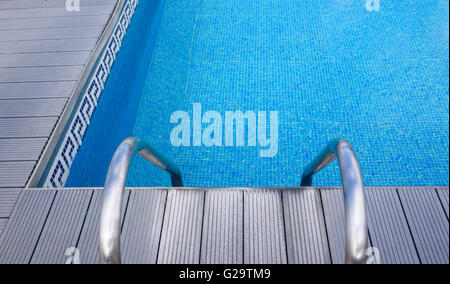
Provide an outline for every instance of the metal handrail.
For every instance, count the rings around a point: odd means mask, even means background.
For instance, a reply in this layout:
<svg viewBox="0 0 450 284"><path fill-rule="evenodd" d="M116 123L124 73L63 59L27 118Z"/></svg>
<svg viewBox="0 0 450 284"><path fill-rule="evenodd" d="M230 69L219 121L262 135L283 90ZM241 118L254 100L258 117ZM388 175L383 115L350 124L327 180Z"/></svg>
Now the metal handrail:
<svg viewBox="0 0 450 284"><path fill-rule="evenodd" d="M136 153L158 167L170 173L173 187L182 187L183 185L181 174L177 166L153 149L144 141L138 138L130 137L123 141L117 149L111 161L105 183L100 221L99 238L100 262L103 264L121 264L121 248L120 244L121 224L122 200L128 172L132 159Z"/></svg>
<svg viewBox="0 0 450 284"><path fill-rule="evenodd" d="M340 168L344 193L345 213L346 224L345 225L345 262L348 264L364 264L367 258L366 253L368 246L368 229L365 202L364 191L361 170L354 151L348 142L343 140L338 139L331 142L328 145L304 170L301 183L302 186L312 186L312 176L334 161L337 155Z"/></svg>

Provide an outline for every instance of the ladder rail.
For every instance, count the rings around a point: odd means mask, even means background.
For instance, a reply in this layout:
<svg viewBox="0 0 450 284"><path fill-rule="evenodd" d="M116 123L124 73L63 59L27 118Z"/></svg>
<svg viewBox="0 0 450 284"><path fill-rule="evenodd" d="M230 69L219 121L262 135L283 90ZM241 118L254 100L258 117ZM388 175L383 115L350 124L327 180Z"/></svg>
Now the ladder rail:
<svg viewBox="0 0 450 284"><path fill-rule="evenodd" d="M337 158L339 163L344 193L345 215L345 262L348 264L364 264L367 258L366 253L368 246L368 228L364 189L362 176L359 164L355 153L352 147L347 141L341 139L337 139L330 142L327 146L304 170L302 177L301 186L312 186L313 175L323 169Z"/></svg>
<svg viewBox="0 0 450 284"><path fill-rule="evenodd" d="M183 183L180 170L176 165L152 148L144 141L135 137L129 137L123 141L117 149L111 162L106 179L105 184L100 222L99 238L100 244L100 262L104 264L121 264L121 248L120 244L122 201L128 172L132 159L136 153L155 165L170 173L173 187L182 187ZM337 158L339 163L344 191L345 215L345 262L351 264L361 264L366 262L366 252L368 245L368 230L363 181L359 164L354 151L348 142L344 140L338 139L329 143L327 147L306 167L303 173L301 186L312 186L313 175L323 169Z"/></svg>
<svg viewBox="0 0 450 284"><path fill-rule="evenodd" d="M122 201L129 169L132 160L136 153L151 163L164 170L170 174L173 187L183 187L183 183L181 173L178 167L173 163L148 145L145 141L135 137L129 137L123 141L117 149L113 157L109 167L105 183L100 220L99 237L100 262L103 264L121 264L121 248L120 244L121 226Z"/></svg>

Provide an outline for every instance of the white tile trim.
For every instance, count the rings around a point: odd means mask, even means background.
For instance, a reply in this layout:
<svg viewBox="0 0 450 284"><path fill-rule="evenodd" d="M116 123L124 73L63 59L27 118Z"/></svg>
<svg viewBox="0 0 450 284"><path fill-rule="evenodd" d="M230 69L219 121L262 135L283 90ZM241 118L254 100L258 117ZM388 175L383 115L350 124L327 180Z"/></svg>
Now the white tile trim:
<svg viewBox="0 0 450 284"><path fill-rule="evenodd" d="M81 146L85 134L103 90L107 79L120 48L125 34L139 0L127 0L121 12L119 19L110 36L97 64L93 69L93 75L88 84L82 97L79 105L64 137L43 184L43 188L59 188L64 187L70 172L70 168L75 157Z"/></svg>

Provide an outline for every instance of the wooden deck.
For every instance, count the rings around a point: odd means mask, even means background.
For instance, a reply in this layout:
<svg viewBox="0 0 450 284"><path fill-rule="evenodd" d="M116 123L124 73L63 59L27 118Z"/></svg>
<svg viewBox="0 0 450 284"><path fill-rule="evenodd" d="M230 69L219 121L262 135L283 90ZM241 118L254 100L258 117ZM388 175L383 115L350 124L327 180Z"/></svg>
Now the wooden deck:
<svg viewBox="0 0 450 284"><path fill-rule="evenodd" d="M253 264L276 263L342 263L344 258L344 214L343 195L341 189L317 188L273 189L148 189L128 189L124 200L122 240L123 262L128 263L178 263L182 264L211 263ZM102 194L101 189L65 189L61 190L23 190L0 239L0 263L63 263L67 262L66 250L72 246L79 250L82 263L98 263L98 224ZM370 245L380 250L382 263L449 263L449 249L448 188L367 188L366 195L368 208Z"/></svg>
<svg viewBox="0 0 450 284"><path fill-rule="evenodd" d="M82 0L80 12L67 12L63 0L0 0L0 263L65 263L68 258L65 250L74 246L80 251L82 263L98 263L98 222L101 200L101 189L23 190L55 127L71 97L92 55L118 0ZM129 189L124 202L122 239L124 263L342 263L344 256L344 210L341 189L309 189ZM449 192L448 188L367 188L367 198L371 246L380 248L382 263L449 263Z"/></svg>
<svg viewBox="0 0 450 284"><path fill-rule="evenodd" d="M9 216L16 199L27 182L55 126L71 96L110 17L118 0L82 0L80 12L67 12L63 0L15 0L13 1L0 1L0 205L0 231Z"/></svg>

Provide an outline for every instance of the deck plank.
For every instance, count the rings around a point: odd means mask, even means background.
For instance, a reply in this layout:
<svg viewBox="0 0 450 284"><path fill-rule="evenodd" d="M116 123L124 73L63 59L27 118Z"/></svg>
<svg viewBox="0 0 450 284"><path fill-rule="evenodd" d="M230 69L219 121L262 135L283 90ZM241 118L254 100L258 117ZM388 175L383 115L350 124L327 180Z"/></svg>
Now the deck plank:
<svg viewBox="0 0 450 284"><path fill-rule="evenodd" d="M55 98L68 98L71 92L75 85L76 81L65 81L61 82L42 82L20 83L0 83L0 100L15 99L24 99Z"/></svg>
<svg viewBox="0 0 450 284"><path fill-rule="evenodd" d="M31 8L25 7L27 8L18 9L0 10L0 19L18 19L23 18L56 17L71 16L75 13L71 13L67 11L64 3L57 7L48 7L40 8L42 7ZM76 12L76 16L93 15L100 15L111 14L112 10L113 10L115 5L92 5L87 9L82 9Z"/></svg>
<svg viewBox="0 0 450 284"><path fill-rule="evenodd" d="M0 42L0 54L9 54L32 53L38 53L61 52L84 51L92 51L98 39L96 36L95 38L73 39L41 40L19 41Z"/></svg>
<svg viewBox="0 0 450 284"><path fill-rule="evenodd" d="M0 218L9 218L11 214L15 204L19 197L21 190L20 188L0 188Z"/></svg>
<svg viewBox="0 0 450 284"><path fill-rule="evenodd" d="M438 188L437 191L438 194L441 202L443 206L447 216L447 219L449 219L449 188Z"/></svg>
<svg viewBox="0 0 450 284"><path fill-rule="evenodd" d="M15 30L38 29L62 28L105 25L103 24L109 19L109 15L90 15L86 16L72 16L60 18L61 17L39 18L11 19L6 19L0 20L0 30Z"/></svg>
<svg viewBox="0 0 450 284"><path fill-rule="evenodd" d="M56 192L48 190L44 191L43 190L29 191L27 190L22 192L10 218L0 238L0 264L27 264L31 259L32 255L49 212Z"/></svg>
<svg viewBox="0 0 450 284"><path fill-rule="evenodd" d="M156 264L157 260L159 242L161 237L162 225L167 195L167 190L131 190L130 197L122 233L122 247L123 263L128 264Z"/></svg>
<svg viewBox="0 0 450 284"><path fill-rule="evenodd" d="M210 190L206 192L205 203L205 210L203 224L201 258L200 262L203 264L243 264L243 192L238 190Z"/></svg>
<svg viewBox="0 0 450 284"><path fill-rule="evenodd" d="M0 162L0 188L11 187L20 187L20 188L24 187L29 177L30 173L34 167L35 163L34 161L27 161L23 162Z"/></svg>
<svg viewBox="0 0 450 284"><path fill-rule="evenodd" d="M0 162L26 161L34 161L38 159L47 141L47 138L24 138L20 139L0 139Z"/></svg>
<svg viewBox="0 0 450 284"><path fill-rule="evenodd" d="M322 206L321 202L320 191L315 189L305 189L301 190L284 190L283 195L284 211L286 226L286 233L288 262L291 264L327 264L331 263L331 258L328 246L327 232L326 232Z"/></svg>
<svg viewBox="0 0 450 284"><path fill-rule="evenodd" d="M84 67L82 66L55 66L51 67L28 67L6 68L0 68L0 83L16 82L19 83L23 82L62 81L69 81L78 80L80 77Z"/></svg>
<svg viewBox="0 0 450 284"><path fill-rule="evenodd" d="M341 264L345 263L345 215L344 200L343 193L341 189L321 189L321 193L323 204L326 227L327 227L327 234L329 243L331 258L333 264Z"/></svg>
<svg viewBox="0 0 450 284"><path fill-rule="evenodd" d="M90 51L78 51L76 52L59 52L37 53L15 54L0 54L0 67L36 67L59 66L80 65L84 65L87 61L90 55Z"/></svg>
<svg viewBox="0 0 450 284"><path fill-rule="evenodd" d="M59 116L61 111L64 107L67 101L67 98L50 98L48 99L28 99L6 100L1 100L0 111L0 118L14 118L52 116Z"/></svg>
<svg viewBox="0 0 450 284"><path fill-rule="evenodd" d="M395 189L382 189L371 189L366 191L366 197L367 211L369 218L369 227L373 244L380 252L381 259L381 263L386 264L418 264L420 263L411 234L409 230L407 220L403 212L399 197Z"/></svg>
<svg viewBox="0 0 450 284"><path fill-rule="evenodd" d="M244 192L244 264L287 264L285 232L283 221L283 214L281 192L278 190L249 190Z"/></svg>
<svg viewBox="0 0 450 284"><path fill-rule="evenodd" d="M54 126L58 118L56 117L35 117L31 118L0 118L0 138L34 138L49 137Z"/></svg>
<svg viewBox="0 0 450 284"><path fill-rule="evenodd" d="M449 263L449 223L444 210L441 205L438 195L434 189L426 189L404 188L398 190L405 213L422 263L426 264Z"/></svg>
<svg viewBox="0 0 450 284"><path fill-rule="evenodd" d="M163 228L157 262L161 264L198 264L200 260L200 251L205 192L201 190L196 191L176 190L169 190L163 224Z"/></svg>
<svg viewBox="0 0 450 284"><path fill-rule="evenodd" d="M80 260L82 264L98 264L100 259L99 252L98 240L99 228L99 224L103 192L102 190L94 190L92 199L80 237L77 247L80 253ZM122 208L122 224L124 219L126 206L128 202L130 192L127 190L124 194Z"/></svg>
<svg viewBox="0 0 450 284"><path fill-rule="evenodd" d="M104 27L103 25L97 25L99 26L77 27L57 28L35 29L11 30L0 30L0 41L17 41L40 40L70 39L94 38L99 37Z"/></svg>
<svg viewBox="0 0 450 284"><path fill-rule="evenodd" d="M61 5L65 5L64 1L58 0L20 0L8 1L2 0L0 3L0 9L5 10L17 9L32 8L55 7L61 7ZM80 2L80 6L83 7L95 5L101 5L114 4L116 0L84 0Z"/></svg>
<svg viewBox="0 0 450 284"><path fill-rule="evenodd" d="M6 218L0 218L0 235L2 234L4 227L5 229L6 224L8 221L8 219Z"/></svg>
<svg viewBox="0 0 450 284"><path fill-rule="evenodd" d="M76 247L83 223L92 195L92 190L63 190L57 192L56 198L50 211L48 218L38 242L35 251L31 260L31 264L63 264L67 261L66 251L67 249Z"/></svg>

